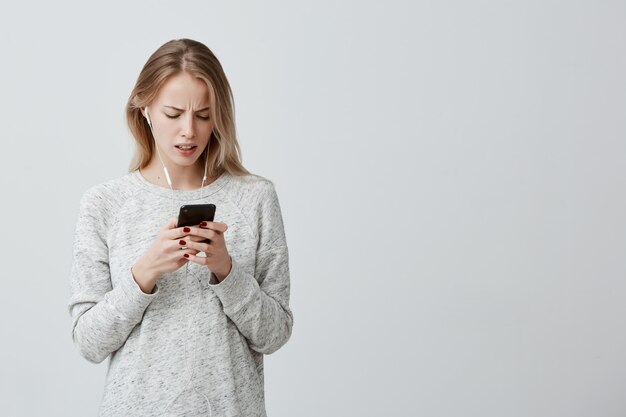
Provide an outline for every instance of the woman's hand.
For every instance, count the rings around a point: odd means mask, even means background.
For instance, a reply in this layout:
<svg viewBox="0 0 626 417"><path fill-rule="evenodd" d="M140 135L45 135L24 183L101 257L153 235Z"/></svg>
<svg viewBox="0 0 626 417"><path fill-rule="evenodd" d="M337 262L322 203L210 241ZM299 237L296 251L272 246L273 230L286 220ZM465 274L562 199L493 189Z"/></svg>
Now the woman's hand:
<svg viewBox="0 0 626 417"><path fill-rule="evenodd" d="M174 271L178 269L188 262L184 255L184 253L194 257L199 251L186 245L184 240L191 230L189 227L176 227L177 221L175 217L170 219L166 225L162 227L154 241L146 252L133 266L131 270L135 280L144 293L150 293L153 291L157 281L163 274ZM184 250L183 246L188 246Z"/></svg>
<svg viewBox="0 0 626 417"><path fill-rule="evenodd" d="M187 234L191 237L185 240L186 245L182 245L194 250L193 254L188 252L181 254L184 258L198 264L207 266L220 282L224 280L231 270L232 264L232 260L226 247L224 233L229 228L225 223L205 221L201 223L198 227L190 227L191 231ZM206 257L195 256L200 252L204 252ZM205 239L210 239L209 243L200 242Z"/></svg>

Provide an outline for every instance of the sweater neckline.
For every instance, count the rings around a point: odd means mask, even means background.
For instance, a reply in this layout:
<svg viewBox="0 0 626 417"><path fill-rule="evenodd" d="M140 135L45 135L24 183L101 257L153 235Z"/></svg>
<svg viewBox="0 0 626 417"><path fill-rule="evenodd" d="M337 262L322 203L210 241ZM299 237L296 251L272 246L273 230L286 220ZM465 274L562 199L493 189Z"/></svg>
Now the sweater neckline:
<svg viewBox="0 0 626 417"><path fill-rule="evenodd" d="M139 170L136 170L130 173L132 179L145 190L151 193L164 197L183 201L198 200L202 198L208 197L214 194L224 187L231 180L231 176L226 170L216 179L211 183L204 186L201 190L200 188L193 190L179 190L162 187L150 182L141 174Z"/></svg>

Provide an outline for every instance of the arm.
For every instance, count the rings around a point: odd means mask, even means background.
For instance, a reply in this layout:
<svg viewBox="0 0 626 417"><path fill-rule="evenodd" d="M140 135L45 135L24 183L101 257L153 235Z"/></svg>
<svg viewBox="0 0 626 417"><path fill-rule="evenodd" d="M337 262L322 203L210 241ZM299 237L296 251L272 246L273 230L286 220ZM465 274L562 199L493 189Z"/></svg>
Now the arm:
<svg viewBox="0 0 626 417"><path fill-rule="evenodd" d="M72 318L72 338L81 355L91 362L99 363L123 345L131 331L141 320L146 308L158 292L158 288L154 289L152 294L144 294L135 281L130 269L114 289L111 283L108 259L108 248L106 242L107 223L105 213L111 210L109 200L93 191L89 191L82 197L74 238L73 261L71 272L69 311Z"/></svg>
<svg viewBox="0 0 626 417"><path fill-rule="evenodd" d="M259 216L259 247L256 254L255 271L256 277L246 272L233 257L231 272L221 282L211 273L210 285L222 302L225 313L235 324L244 337L248 340L251 349L264 354L272 354L287 342L291 335L293 323L293 315L289 307L290 278L287 248L279 202L273 185L270 184L262 190L264 194Z"/></svg>

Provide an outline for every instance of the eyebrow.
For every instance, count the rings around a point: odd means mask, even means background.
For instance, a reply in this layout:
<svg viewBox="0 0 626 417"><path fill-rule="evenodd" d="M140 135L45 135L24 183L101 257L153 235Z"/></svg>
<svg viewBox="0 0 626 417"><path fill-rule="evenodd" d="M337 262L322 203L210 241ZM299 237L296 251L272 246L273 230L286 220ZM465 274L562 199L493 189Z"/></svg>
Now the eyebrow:
<svg viewBox="0 0 626 417"><path fill-rule="evenodd" d="M180 109L173 106L163 106L169 108L170 108L177 111L184 112L184 109ZM205 107L205 108L197 110L196 112L201 112L206 111L210 109L210 107Z"/></svg>

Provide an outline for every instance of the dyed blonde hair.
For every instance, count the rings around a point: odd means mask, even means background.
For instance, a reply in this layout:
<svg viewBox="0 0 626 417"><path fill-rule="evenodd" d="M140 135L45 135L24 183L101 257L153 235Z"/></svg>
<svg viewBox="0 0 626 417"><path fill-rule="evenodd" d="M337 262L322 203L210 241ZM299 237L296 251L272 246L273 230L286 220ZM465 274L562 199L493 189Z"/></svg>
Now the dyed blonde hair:
<svg viewBox="0 0 626 417"><path fill-rule="evenodd" d="M205 82L209 90L210 115L214 128L209 141L201 158L203 165L207 157L207 173L209 177L221 175L225 171L233 175L254 175L244 168L241 161L241 150L237 139L234 114L234 102L231 89L220 62L209 48L200 42L188 39L170 40L161 46L151 55L141 71L126 105L126 116L128 125L136 143L136 151L129 167L130 172L146 167L151 160L155 151L155 146L149 126L141 111L146 106L156 98L159 90L168 78L181 72L185 72Z"/></svg>

